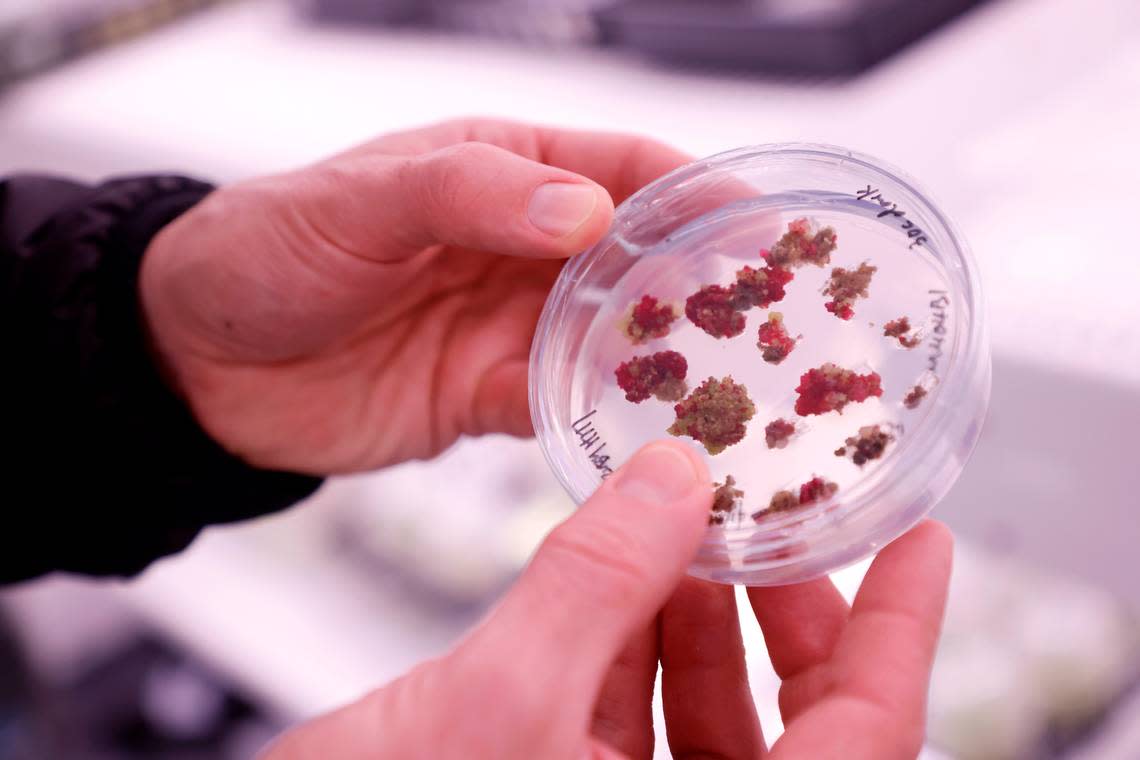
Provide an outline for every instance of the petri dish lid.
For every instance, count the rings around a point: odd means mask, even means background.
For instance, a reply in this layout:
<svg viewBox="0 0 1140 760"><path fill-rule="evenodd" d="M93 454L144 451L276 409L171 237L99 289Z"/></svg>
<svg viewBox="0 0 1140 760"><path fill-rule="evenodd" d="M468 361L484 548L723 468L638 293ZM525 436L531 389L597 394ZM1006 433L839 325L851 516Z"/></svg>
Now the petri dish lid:
<svg viewBox="0 0 1140 760"><path fill-rule="evenodd" d="M543 308L531 353L530 400L537 440L557 477L578 504L644 443L674 435L701 451L718 486L708 532L689 572L717 582L770 585L805 581L865 558L915 524L941 499L959 475L979 436L990 396L990 356L976 266L959 232L911 179L882 161L835 146L782 144L743 148L689 164L648 185L618 207L612 228L596 246L568 262Z"/></svg>

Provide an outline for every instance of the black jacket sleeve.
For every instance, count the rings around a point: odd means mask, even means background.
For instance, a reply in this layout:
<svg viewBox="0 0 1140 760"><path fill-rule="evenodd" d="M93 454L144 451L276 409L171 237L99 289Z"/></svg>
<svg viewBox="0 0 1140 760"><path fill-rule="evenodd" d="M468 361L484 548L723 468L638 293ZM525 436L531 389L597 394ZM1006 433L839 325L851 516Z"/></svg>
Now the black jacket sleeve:
<svg viewBox="0 0 1140 760"><path fill-rule="evenodd" d="M173 176L123 178L92 187L54 178L23 176L0 180L0 399L6 450L0 504L0 584L55 570L124 575L137 572L158 556L184 548L204 525L247 518L288 506L315 491L320 479L252 468L223 450L200 429L185 405L164 383L149 353L136 290L140 262L150 240L165 225L213 190L208 184Z"/></svg>

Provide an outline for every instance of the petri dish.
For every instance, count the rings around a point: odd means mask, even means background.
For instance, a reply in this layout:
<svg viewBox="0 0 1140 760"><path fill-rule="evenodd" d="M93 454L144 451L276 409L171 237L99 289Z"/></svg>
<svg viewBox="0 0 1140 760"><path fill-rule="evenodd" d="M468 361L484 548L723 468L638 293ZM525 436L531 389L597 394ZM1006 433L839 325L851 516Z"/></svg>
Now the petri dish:
<svg viewBox="0 0 1140 760"><path fill-rule="evenodd" d="M769 585L803 582L865 558L913 526L944 496L961 472L980 434L990 395L990 354L976 265L960 233L923 191L902 172L880 160L838 147L812 144L779 144L743 148L695 162L660 178L619 205L610 231L596 246L568 262L545 304L530 357L530 402L537 439L555 475L579 504L639 447L673 434L702 452L719 489L705 537L689 573L715 582Z"/></svg>

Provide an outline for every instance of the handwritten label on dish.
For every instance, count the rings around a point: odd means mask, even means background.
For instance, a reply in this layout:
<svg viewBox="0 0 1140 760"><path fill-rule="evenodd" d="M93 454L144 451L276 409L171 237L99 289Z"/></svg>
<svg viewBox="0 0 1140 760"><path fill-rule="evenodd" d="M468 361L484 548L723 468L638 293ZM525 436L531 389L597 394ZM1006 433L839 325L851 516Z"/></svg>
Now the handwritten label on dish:
<svg viewBox="0 0 1140 760"><path fill-rule="evenodd" d="M946 323L948 316L948 309L951 303L948 293L942 290L929 290L928 293L934 297L929 303L934 323L933 334L928 342L931 349L928 359L928 370L936 373L940 359L943 355L942 349L947 333Z"/></svg>
<svg viewBox="0 0 1140 760"><path fill-rule="evenodd" d="M610 456L603 453L607 444L602 438L592 419L597 412L595 408L579 418L572 423L572 429L579 440L579 446L585 449L585 453L590 462L600 472L600 477L604 479L613 473L613 469L609 466Z"/></svg>
<svg viewBox="0 0 1140 760"><path fill-rule="evenodd" d="M883 210L877 214L877 218L891 216L902 220L901 228L905 231L911 242L908 247L912 249L916 246L923 246L928 240L925 232L906 217L906 212L898 208L897 204L885 198L879 189L868 184L865 189L856 192L855 197L859 200L865 200L877 203Z"/></svg>

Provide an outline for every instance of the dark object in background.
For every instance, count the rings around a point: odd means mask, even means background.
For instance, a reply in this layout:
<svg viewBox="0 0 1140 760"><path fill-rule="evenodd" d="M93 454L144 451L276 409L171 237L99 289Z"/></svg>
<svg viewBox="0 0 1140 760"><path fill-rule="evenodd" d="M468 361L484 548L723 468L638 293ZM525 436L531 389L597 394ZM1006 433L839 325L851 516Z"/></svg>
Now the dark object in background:
<svg viewBox="0 0 1140 760"><path fill-rule="evenodd" d="M36 684L0 628L0 684L0 757L13 760L41 760L46 757L73 760L139 760L157 758L176 760L243 760L253 756L282 729L223 681L158 638L138 637L121 649L90 664L84 673L68 683Z"/></svg>
<svg viewBox="0 0 1140 760"><path fill-rule="evenodd" d="M599 38L596 10L613 4L614 0L293 0L294 6L314 21L359 25L375 24L392 25L412 25L491 37L512 39L530 43L566 45L596 44Z"/></svg>
<svg viewBox="0 0 1140 760"><path fill-rule="evenodd" d="M0 0L0 87L54 65L106 46L138 36L191 11L220 3L227 0L14 0Z"/></svg>
<svg viewBox="0 0 1140 760"><path fill-rule="evenodd" d="M414 24L486 35L552 43L600 44L640 53L673 64L781 73L834 76L855 74L877 63L985 0L537 0L294 0L315 20L349 23Z"/></svg>
<svg viewBox="0 0 1140 760"><path fill-rule="evenodd" d="M792 74L834 76L856 74L879 62L985 0L774 0L706 3L699 0L634 0L616 4L598 13L602 38L608 44L637 51L670 63Z"/></svg>
<svg viewBox="0 0 1140 760"><path fill-rule="evenodd" d="M349 24L387 24L426 23L432 20L432 3L419 0L293 0L293 5L309 17L316 21Z"/></svg>
<svg viewBox="0 0 1140 760"><path fill-rule="evenodd" d="M252 757L279 729L259 714L257 708L208 671L157 639L142 639L95 667L68 690L66 728L77 740L71 757L85 757L80 751L89 752L92 758L113 757L122 759L164 757L182 760L222 760Z"/></svg>

